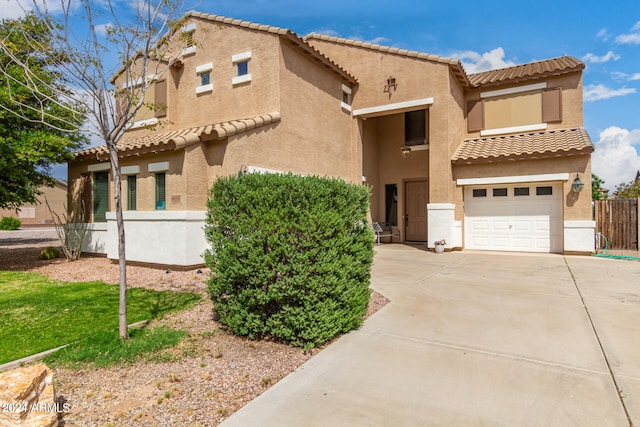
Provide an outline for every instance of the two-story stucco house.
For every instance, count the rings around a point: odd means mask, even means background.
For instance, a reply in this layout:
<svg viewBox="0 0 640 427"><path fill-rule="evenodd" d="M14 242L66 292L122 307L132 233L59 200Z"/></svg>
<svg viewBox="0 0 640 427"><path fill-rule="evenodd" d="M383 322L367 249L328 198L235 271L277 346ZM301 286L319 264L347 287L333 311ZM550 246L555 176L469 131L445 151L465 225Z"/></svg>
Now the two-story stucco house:
<svg viewBox="0 0 640 427"><path fill-rule="evenodd" d="M183 30L196 40L164 75L156 76L151 101L164 107L141 112L119 147L129 261L187 267L200 264L206 245L203 230L208 191L216 177L244 172L276 171L336 177L371 187L371 220L399 228L401 242L426 242L430 248L435 240L446 239L448 248L548 252L592 252L594 237L590 191L576 192L571 189L576 177L590 183L590 154L594 149L582 125L582 71L585 65L570 56L467 76L459 60L315 34L301 38L289 30L200 13L189 13ZM116 228L112 202L113 184L105 146L81 151L69 165L71 197L84 197L93 217L85 250L117 258Z"/></svg>

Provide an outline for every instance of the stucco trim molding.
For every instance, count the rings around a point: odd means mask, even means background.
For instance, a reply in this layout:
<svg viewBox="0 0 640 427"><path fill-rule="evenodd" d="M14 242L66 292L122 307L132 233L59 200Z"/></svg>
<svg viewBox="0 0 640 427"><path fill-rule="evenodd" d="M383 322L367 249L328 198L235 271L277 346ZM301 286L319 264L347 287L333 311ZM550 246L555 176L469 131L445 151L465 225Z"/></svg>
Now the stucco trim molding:
<svg viewBox="0 0 640 427"><path fill-rule="evenodd" d="M110 170L111 165L110 162L102 162L104 163L92 164L87 166L87 171L90 172L95 172L106 171Z"/></svg>
<svg viewBox="0 0 640 427"><path fill-rule="evenodd" d="M495 90L483 92L479 93L481 98L487 98L508 95L527 92L532 91L544 89L547 87L547 82L541 82L543 83L538 83L520 86L509 88Z"/></svg>
<svg viewBox="0 0 640 427"><path fill-rule="evenodd" d="M507 184L510 183L536 182L555 181L568 181L570 177L570 173L557 173L555 174L543 174L533 175L511 176L496 177L474 178L457 179L456 184L460 186L475 185Z"/></svg>
<svg viewBox="0 0 640 427"><path fill-rule="evenodd" d="M519 133L537 131L544 131L548 127L546 123L539 123L541 124L536 124L512 127L491 129L487 130L483 130L480 132L480 136L491 136L512 133Z"/></svg>
<svg viewBox="0 0 640 427"><path fill-rule="evenodd" d="M427 107L433 105L434 101L434 98L425 98L421 99L396 103L377 106L354 110L353 113L354 118L359 116L364 118L401 112L403 110L408 111L420 107Z"/></svg>
<svg viewBox="0 0 640 427"><path fill-rule="evenodd" d="M188 222L197 221L202 221L206 219L207 211L124 211L123 216L124 220L133 222L140 221L184 221ZM106 213L106 221L115 221L116 217L115 212L110 211Z"/></svg>

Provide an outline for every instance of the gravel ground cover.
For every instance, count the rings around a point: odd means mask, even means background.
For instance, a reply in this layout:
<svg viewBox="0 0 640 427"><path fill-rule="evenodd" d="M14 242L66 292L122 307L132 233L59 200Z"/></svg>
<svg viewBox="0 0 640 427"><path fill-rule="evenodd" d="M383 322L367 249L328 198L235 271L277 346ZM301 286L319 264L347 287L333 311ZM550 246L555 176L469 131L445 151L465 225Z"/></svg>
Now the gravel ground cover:
<svg viewBox="0 0 640 427"><path fill-rule="evenodd" d="M153 322L150 326L163 325L188 331L189 336L176 347L158 356L163 362L140 362L130 365L96 369L90 368L76 370L54 369L54 381L57 398L69 404L70 412L61 414L60 426L215 426L297 368L321 349L315 349L306 353L299 348L265 340L253 341L237 337L229 333L214 319L212 303L206 294L207 269L184 271L171 271L130 265L127 270L127 282L130 287L144 287L157 290L192 291L201 292L203 300L191 309L169 315ZM118 283L118 266L106 258L85 257L75 262L68 262L62 258L49 261L38 260L38 255L45 246L59 246L54 229L34 228L14 231L0 231L0 270L25 271L37 272L61 281L86 281L101 280L107 283ZM386 304L387 299L373 292L368 314L372 314Z"/></svg>

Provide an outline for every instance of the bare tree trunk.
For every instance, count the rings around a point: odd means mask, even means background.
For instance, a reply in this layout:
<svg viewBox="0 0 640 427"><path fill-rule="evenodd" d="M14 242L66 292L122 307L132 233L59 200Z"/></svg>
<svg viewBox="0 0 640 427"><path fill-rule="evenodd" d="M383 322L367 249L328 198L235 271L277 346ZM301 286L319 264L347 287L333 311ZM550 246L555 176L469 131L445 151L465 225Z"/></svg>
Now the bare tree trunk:
<svg viewBox="0 0 640 427"><path fill-rule="evenodd" d="M121 174L119 168L119 164L117 156L117 150L115 146L110 148L111 168L114 179L114 192L116 219L118 238L118 258L120 278L119 287L119 333L120 339L128 339L127 309L127 293L126 270L125 235L122 202L122 197Z"/></svg>

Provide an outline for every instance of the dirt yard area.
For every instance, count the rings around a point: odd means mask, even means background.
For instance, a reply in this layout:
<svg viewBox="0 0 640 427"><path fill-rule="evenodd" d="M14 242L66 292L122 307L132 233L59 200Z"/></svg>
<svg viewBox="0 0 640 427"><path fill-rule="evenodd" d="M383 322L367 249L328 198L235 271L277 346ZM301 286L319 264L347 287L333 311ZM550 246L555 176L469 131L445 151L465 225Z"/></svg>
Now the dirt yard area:
<svg viewBox="0 0 640 427"><path fill-rule="evenodd" d="M57 397L65 400L72 410L62 415L60 425L69 426L106 425L119 426L215 426L301 365L321 349L316 349L306 353L299 348L268 341L252 341L232 335L213 319L213 306L206 293L207 269L179 271L133 266L127 268L128 286L164 290L199 292L204 299L192 308L155 321L152 325L164 325L188 331L189 335L174 351L174 361L163 363L144 363L100 369L90 368L78 370L58 369L54 370L54 383ZM47 261L38 260L39 253L45 246L59 246L54 229L35 228L13 231L0 231L0 270L31 271L62 281L86 281L101 280L107 283L118 283L118 266L106 258L86 257L74 262L68 262L63 258ZM386 299L379 294L373 293L368 316L386 304Z"/></svg>

